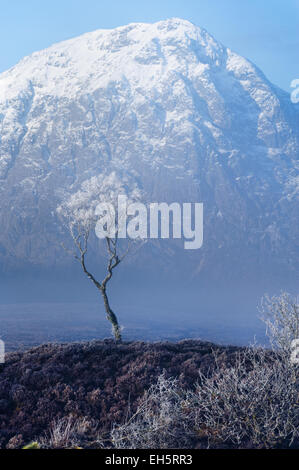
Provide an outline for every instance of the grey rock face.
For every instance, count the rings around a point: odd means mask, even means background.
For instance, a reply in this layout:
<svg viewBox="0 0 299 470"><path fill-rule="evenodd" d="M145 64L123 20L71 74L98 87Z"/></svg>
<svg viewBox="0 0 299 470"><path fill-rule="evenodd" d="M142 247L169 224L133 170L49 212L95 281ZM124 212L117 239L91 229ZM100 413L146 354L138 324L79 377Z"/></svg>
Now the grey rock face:
<svg viewBox="0 0 299 470"><path fill-rule="evenodd" d="M3 266L23 263L52 266L57 260L57 223L53 212L64 197L78 189L83 181L108 169L121 168L135 175L150 201L204 202L205 207L205 242L201 252L185 253L171 241L164 255L176 262L186 262L192 273L208 272L214 277L232 275L241 276L276 269L291 276L296 275L298 252L298 188L299 110L286 93L271 84L253 64L220 44L204 30L179 18L152 24L133 24L113 30L99 30L59 44L25 58L15 67L0 75L0 181L1 213L0 253Z"/></svg>

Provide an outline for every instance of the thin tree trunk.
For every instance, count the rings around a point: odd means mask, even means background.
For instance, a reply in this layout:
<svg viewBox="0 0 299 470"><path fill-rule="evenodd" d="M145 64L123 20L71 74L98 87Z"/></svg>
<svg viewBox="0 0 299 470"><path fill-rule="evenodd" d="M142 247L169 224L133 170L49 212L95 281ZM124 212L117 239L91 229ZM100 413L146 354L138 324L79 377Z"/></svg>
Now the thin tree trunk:
<svg viewBox="0 0 299 470"><path fill-rule="evenodd" d="M110 306L106 290L107 283L111 280L114 268L119 264L121 260L117 256L116 254L111 253L110 248L109 250L111 257L109 261L108 268L108 273L106 277L102 283L98 282L95 278L87 269L85 264L85 260L86 250L82 250L81 246L79 244L79 248L81 252L81 257L77 258L81 263L84 272L87 276L93 283L101 293L103 298L107 317L108 321L112 324L113 332L116 342L121 342L122 339L121 334L121 330L117 318L115 314L112 310ZM108 240L108 248L110 246ZM114 259L114 264L112 263Z"/></svg>
<svg viewBox="0 0 299 470"><path fill-rule="evenodd" d="M106 312L108 321L112 324L113 332L115 339L117 342L121 342L122 339L121 334L121 330L116 316L112 310L110 306L106 291L106 288L101 287L101 291L104 302Z"/></svg>

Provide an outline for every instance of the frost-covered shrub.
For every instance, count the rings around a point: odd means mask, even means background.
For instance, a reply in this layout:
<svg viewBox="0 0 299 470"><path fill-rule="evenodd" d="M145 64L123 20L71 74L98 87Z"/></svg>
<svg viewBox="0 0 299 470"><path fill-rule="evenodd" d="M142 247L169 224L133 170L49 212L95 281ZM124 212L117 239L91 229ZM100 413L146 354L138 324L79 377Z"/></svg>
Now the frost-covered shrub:
<svg viewBox="0 0 299 470"><path fill-rule="evenodd" d="M135 449L150 448L154 449L190 447L195 437L195 433L189 420L189 415L188 402L186 398L186 392L180 388L177 380L173 379L167 379L164 373L158 379L156 385L152 386L142 399L135 414L128 419L126 423L120 426L114 427L111 434L111 439L113 446L120 449L125 448Z"/></svg>
<svg viewBox="0 0 299 470"><path fill-rule="evenodd" d="M40 439L39 443L42 448L63 449L80 447L90 433L96 434L97 427L96 423L86 418L76 418L70 415L70 416L55 420L51 423L50 429L46 436Z"/></svg>
<svg viewBox="0 0 299 470"><path fill-rule="evenodd" d="M160 376L156 385L152 386L142 399L136 413L128 419L126 423L113 429L111 438L114 448L194 448L194 446L207 447L238 447L263 448L286 447L299 444L298 426L299 422L298 368L280 355L258 348L253 347L245 349L237 354L232 364L223 364L215 357L216 367L211 369L210 373L199 372L199 379L196 390L182 390L175 379L166 379L165 375Z"/></svg>
<svg viewBox="0 0 299 470"><path fill-rule="evenodd" d="M299 340L299 303L298 298L294 297L287 293L280 294L282 295L270 297L267 295L262 299L261 312L261 318L266 325L268 334L272 347L283 354L290 355L292 344L295 340Z"/></svg>
<svg viewBox="0 0 299 470"><path fill-rule="evenodd" d="M196 426L200 433L208 437L210 445L227 443L231 445L267 448L292 445L298 438L299 415L298 384L296 380L298 369L280 356L272 355L261 349L250 348L243 354L239 354L234 365L230 367L218 367L210 377L200 373L200 383L195 394L193 394L193 406L196 417Z"/></svg>

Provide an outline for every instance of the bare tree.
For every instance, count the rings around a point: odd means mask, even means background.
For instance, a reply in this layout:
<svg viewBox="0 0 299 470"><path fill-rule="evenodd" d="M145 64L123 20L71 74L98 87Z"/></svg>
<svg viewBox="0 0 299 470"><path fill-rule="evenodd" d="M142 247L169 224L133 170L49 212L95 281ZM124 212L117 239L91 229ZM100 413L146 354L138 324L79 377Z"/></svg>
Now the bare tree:
<svg viewBox="0 0 299 470"><path fill-rule="evenodd" d="M82 269L85 274L100 292L104 302L107 319L111 323L114 337L117 342L120 342L122 338L120 326L116 315L111 308L107 292L107 286L112 277L115 270L128 254L134 241L135 244L138 240L127 239L120 241L119 236L119 227L121 222L117 213L117 201L119 195L124 195L128 197L128 203L136 201L140 199L141 193L138 189L136 184L127 177L120 176L113 172L113 173L92 178L83 183L80 190L66 199L57 209L59 217L70 234L75 248L75 252L70 250L63 245L64 249L69 253L73 255L76 260L80 262ZM92 234L95 230L98 219L96 212L97 207L100 203L104 203L113 208L112 213L108 214L108 221L114 228L107 226L107 235L104 240L107 258L106 276L100 281L93 275L87 267L87 263L86 259L90 247Z"/></svg>

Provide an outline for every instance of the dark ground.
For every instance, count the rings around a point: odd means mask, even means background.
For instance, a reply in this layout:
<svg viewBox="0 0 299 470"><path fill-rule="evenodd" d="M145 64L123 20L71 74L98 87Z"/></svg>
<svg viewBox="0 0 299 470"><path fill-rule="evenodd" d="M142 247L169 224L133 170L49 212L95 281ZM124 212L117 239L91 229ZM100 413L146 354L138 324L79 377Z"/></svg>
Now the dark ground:
<svg viewBox="0 0 299 470"><path fill-rule="evenodd" d="M11 353L7 355L5 364L0 367L0 448L24 445L45 433L54 419L71 415L96 419L104 431L109 431L112 425L123 421L128 411L129 404L133 412L138 400L163 371L170 377L177 377L182 387L193 388L197 381L199 368L204 371L213 365L213 350L218 351L225 362L229 362L239 348L233 347L216 346L210 343L190 340L177 343L148 343L136 342L116 344L111 340L62 345L47 344L23 353Z"/></svg>

